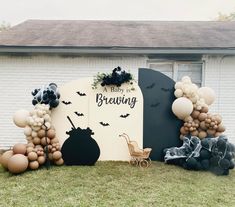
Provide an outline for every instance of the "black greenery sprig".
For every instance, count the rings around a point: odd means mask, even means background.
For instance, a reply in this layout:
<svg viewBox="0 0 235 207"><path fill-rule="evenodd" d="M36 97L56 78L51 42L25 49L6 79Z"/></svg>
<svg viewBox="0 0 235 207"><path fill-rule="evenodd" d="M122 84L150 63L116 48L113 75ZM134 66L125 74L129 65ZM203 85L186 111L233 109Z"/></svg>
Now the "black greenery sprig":
<svg viewBox="0 0 235 207"><path fill-rule="evenodd" d="M119 87L124 83L128 83L133 84L132 80L133 81L134 80L133 75L129 73L124 70L120 69L122 68L118 66L118 67L113 69L112 73L98 73L96 77L94 77L94 81L92 85L94 90L95 89L96 89L98 84L102 85L100 86L105 86L114 85L118 87Z"/></svg>

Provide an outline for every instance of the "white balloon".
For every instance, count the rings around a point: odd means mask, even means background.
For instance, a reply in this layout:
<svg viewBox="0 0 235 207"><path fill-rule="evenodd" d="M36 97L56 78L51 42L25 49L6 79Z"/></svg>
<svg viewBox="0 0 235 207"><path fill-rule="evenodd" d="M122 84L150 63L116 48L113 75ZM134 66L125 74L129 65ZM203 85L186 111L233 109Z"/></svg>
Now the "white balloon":
<svg viewBox="0 0 235 207"><path fill-rule="evenodd" d="M13 117L13 120L16 126L23 128L27 125L27 120L29 116L29 111L23 109L19 109L21 110L16 111Z"/></svg>
<svg viewBox="0 0 235 207"><path fill-rule="evenodd" d="M172 110L175 115L180 119L182 120L187 117L191 114L193 110L193 106L192 102L188 99L184 97L182 97L177 99L173 102L172 106Z"/></svg>
<svg viewBox="0 0 235 207"><path fill-rule="evenodd" d="M201 87L200 89L199 87L198 93L201 99L202 98L203 98L206 104L209 105L210 105L215 101L216 95L213 89L212 89L208 87Z"/></svg>

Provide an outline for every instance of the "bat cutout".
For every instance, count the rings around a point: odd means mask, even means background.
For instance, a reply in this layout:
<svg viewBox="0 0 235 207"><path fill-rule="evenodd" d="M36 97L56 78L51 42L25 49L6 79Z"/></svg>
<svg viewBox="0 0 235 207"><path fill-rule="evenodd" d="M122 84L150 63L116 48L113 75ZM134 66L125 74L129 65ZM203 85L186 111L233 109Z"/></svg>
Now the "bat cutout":
<svg viewBox="0 0 235 207"><path fill-rule="evenodd" d="M85 93L81 93L79 90L78 92L75 92L80 96L86 96L86 94Z"/></svg>
<svg viewBox="0 0 235 207"><path fill-rule="evenodd" d="M161 103L158 102L154 104L149 105L152 107L156 107Z"/></svg>
<svg viewBox="0 0 235 207"><path fill-rule="evenodd" d="M162 91L167 92L172 91L172 89L166 88L161 88Z"/></svg>
<svg viewBox="0 0 235 207"><path fill-rule="evenodd" d="M127 118L130 114L128 114L128 113L124 115L120 115L121 118Z"/></svg>
<svg viewBox="0 0 235 207"><path fill-rule="evenodd" d="M146 89L152 89L155 85L155 83L152 83L152 84L146 87Z"/></svg>
<svg viewBox="0 0 235 207"><path fill-rule="evenodd" d="M103 126L109 126L109 124L108 123L100 122L99 123Z"/></svg>
<svg viewBox="0 0 235 207"><path fill-rule="evenodd" d="M72 104L70 101L66 102L67 101L62 101L63 104L67 105Z"/></svg>
<svg viewBox="0 0 235 207"><path fill-rule="evenodd" d="M79 113L76 111L77 112L73 112L78 116L84 116L84 114L83 113Z"/></svg>

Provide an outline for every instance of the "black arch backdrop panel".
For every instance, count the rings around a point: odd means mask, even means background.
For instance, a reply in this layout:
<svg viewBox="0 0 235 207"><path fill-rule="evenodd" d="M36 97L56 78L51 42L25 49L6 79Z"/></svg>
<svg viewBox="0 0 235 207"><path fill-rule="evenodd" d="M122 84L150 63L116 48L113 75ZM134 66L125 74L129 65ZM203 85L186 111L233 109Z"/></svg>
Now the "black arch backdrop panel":
<svg viewBox="0 0 235 207"><path fill-rule="evenodd" d="M171 109L172 104L175 99L174 94L174 88L175 82L171 79L165 75L159 72L150 69L140 68L138 78L139 85L142 91L144 100L144 116L143 143L144 147L150 147L153 149L150 156L152 160L163 161L163 150L168 147L181 146L182 144L179 138L180 134L180 129L182 122L176 118Z"/></svg>

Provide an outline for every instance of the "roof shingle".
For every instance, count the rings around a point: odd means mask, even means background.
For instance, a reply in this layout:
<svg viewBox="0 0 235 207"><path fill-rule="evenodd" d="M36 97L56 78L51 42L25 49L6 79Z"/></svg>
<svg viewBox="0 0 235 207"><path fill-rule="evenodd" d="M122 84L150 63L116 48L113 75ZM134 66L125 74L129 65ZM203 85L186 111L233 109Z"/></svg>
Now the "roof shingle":
<svg viewBox="0 0 235 207"><path fill-rule="evenodd" d="M94 21L72 20L28 20L6 31L0 33L0 46L47 47L87 47L94 48L92 47L111 48L115 47L126 48L209 48L235 48L235 22L204 22L158 21Z"/></svg>

